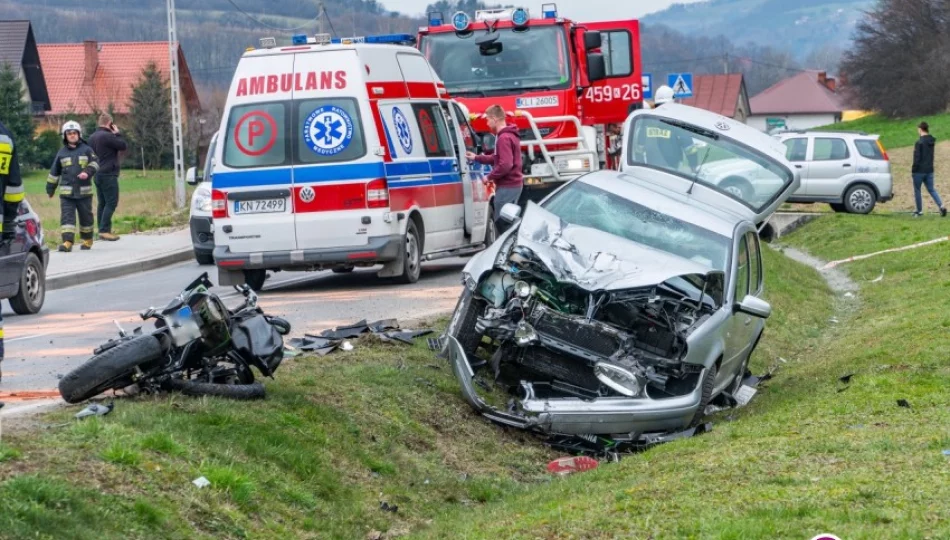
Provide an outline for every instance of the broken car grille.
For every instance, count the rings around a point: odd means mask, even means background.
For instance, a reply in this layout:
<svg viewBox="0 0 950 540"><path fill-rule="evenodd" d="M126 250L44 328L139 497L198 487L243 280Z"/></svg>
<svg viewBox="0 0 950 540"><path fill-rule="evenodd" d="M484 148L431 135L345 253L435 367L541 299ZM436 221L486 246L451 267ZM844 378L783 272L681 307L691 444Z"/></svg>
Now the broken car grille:
<svg viewBox="0 0 950 540"><path fill-rule="evenodd" d="M614 332L596 323L587 323L557 312L552 309L542 305L537 305L530 316L531 324L539 334L575 348L581 349L596 356L608 358L614 354L621 346L621 340Z"/></svg>

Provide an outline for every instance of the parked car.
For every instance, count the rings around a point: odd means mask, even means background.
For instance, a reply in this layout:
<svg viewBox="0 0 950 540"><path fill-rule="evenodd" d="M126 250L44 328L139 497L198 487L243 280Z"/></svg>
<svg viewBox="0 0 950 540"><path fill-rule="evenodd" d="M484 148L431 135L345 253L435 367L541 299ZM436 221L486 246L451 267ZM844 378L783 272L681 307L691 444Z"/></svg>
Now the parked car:
<svg viewBox="0 0 950 540"><path fill-rule="evenodd" d="M25 199L19 206L16 222L16 236L9 245L0 247L0 299L8 299L14 312L21 315L35 314L40 311L45 301L46 283L46 271L49 259L49 251L43 242L44 236L40 219Z"/></svg>
<svg viewBox="0 0 950 540"><path fill-rule="evenodd" d="M889 158L877 135L855 132L811 131L788 131L775 136L787 147L787 157L801 173L802 181L801 187L789 198L788 202L807 203L823 202L829 203L834 211L861 214L870 213L878 202L887 202L893 198L893 183Z"/></svg>
<svg viewBox="0 0 950 540"><path fill-rule="evenodd" d="M529 203L523 217L517 205L505 205L501 214L514 225L487 250L475 256L463 270L463 291L445 336L446 351L468 404L489 418L503 424L551 434L608 435L617 440L698 425L712 399L737 393L772 308L763 298L764 272L756 224L762 222L800 186L798 171L784 158L784 147L773 138L730 119L691 107L667 105L660 109L635 111L626 122L622 172L604 171L590 173L566 184L539 204ZM737 194L704 177L702 159L692 162L686 149L698 145L702 152L754 172L754 190ZM491 405L505 401L479 395L474 377L481 372L516 397L507 408Z"/></svg>
<svg viewBox="0 0 950 540"><path fill-rule="evenodd" d="M190 227L195 259L201 265L213 265L214 236L212 221L212 205L211 178L213 167L213 158L218 136L216 132L211 139L208 152L205 159L205 165L202 173L198 173L196 167L190 168L187 172L187 183L196 187L191 198L190 211Z"/></svg>

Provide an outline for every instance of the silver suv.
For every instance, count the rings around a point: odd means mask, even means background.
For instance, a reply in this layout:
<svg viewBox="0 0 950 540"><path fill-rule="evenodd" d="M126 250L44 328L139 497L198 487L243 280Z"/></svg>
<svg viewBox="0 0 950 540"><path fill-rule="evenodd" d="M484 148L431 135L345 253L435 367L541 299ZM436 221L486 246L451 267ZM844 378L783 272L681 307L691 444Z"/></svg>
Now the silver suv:
<svg viewBox="0 0 950 540"><path fill-rule="evenodd" d="M886 152L878 136L859 132L809 131L789 131L773 135L786 146L787 152L786 156L801 173L801 187L789 197L788 202L805 203L826 202L837 212L864 214L870 213L878 202L887 202L893 198L893 186L890 163Z"/></svg>

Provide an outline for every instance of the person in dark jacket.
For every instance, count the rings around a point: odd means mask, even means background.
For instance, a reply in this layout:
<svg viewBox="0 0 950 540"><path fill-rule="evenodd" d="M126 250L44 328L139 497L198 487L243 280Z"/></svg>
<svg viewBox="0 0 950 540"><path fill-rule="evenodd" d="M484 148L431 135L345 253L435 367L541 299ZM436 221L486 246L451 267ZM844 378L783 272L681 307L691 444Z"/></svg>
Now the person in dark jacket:
<svg viewBox="0 0 950 540"><path fill-rule="evenodd" d="M470 152L466 154L467 159L482 164L493 164L493 168L487 179L495 183L494 221L499 232L508 227L500 221L500 213L503 206L509 203L518 204L523 188L523 176L522 169L523 163L519 130L515 125L508 125L505 113L501 106L493 105L486 110L485 114L489 128L496 136L495 149L490 153L479 155Z"/></svg>
<svg viewBox="0 0 950 540"><path fill-rule="evenodd" d="M99 167L96 154L82 138L80 125L74 121L68 121L63 126L62 130L64 146L58 152L49 174L46 191L50 198L54 197L57 187L61 187L60 193L61 213L61 230L63 242L59 247L59 252L71 252L74 244L76 225L76 214L79 214L79 229L82 242L81 250L90 250L93 244L94 218L92 211L92 180Z"/></svg>
<svg viewBox="0 0 950 540"><path fill-rule="evenodd" d="M924 183L928 191L939 209L941 216L945 217L947 212L938 193L935 188L934 179L934 152L936 140L929 132L929 126L927 122L921 122L918 126L919 138L915 145L912 171L916 208L914 217L922 216L922 200L921 187Z"/></svg>
<svg viewBox="0 0 950 540"><path fill-rule="evenodd" d="M20 203L24 200L24 189L19 167L17 151L13 135L4 124L0 121L0 193L2 193L2 220L2 232L0 232L0 254L6 255L9 251L10 244L15 237L15 221ZM4 357L4 341L2 312L0 312L0 364Z"/></svg>
<svg viewBox="0 0 950 540"><path fill-rule="evenodd" d="M112 233L112 218L119 201L119 172L120 152L125 152L128 147L119 130L113 122L113 118L107 114L101 114L98 119L98 129L90 136L89 145L98 157L99 170L95 177L95 183L98 201L97 210L98 237L102 240L109 241L116 241L120 237Z"/></svg>

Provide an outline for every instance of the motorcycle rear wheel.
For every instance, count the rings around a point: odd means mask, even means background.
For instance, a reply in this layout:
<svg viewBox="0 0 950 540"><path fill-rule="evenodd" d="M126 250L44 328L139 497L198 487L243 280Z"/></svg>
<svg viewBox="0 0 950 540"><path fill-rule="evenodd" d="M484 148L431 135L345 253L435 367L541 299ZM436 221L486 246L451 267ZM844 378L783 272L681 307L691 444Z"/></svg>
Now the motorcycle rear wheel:
<svg viewBox="0 0 950 540"><path fill-rule="evenodd" d="M180 392L185 395L198 397L203 396L218 397L237 400L256 400L265 398L265 390L263 384L256 382L249 384L227 384L211 383L180 379L170 379L167 383L169 389Z"/></svg>
<svg viewBox="0 0 950 540"><path fill-rule="evenodd" d="M164 355L160 341L154 335L142 335L119 343L95 356L69 373L60 380L59 391L64 400L69 403L78 403L111 389L121 389L133 383L132 378L136 367L158 360Z"/></svg>

